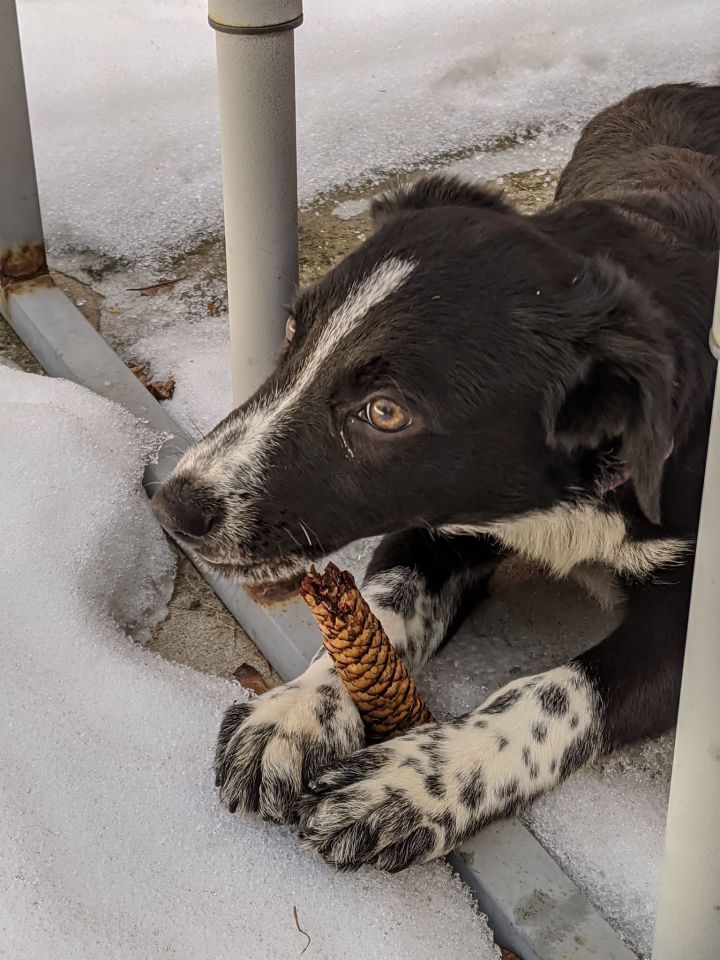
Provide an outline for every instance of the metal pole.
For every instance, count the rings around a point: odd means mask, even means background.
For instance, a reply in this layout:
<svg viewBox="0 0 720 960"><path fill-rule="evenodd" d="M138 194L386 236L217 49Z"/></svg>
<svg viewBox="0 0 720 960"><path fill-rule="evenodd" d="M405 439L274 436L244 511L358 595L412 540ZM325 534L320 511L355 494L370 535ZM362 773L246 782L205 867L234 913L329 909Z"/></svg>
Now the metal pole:
<svg viewBox="0 0 720 960"><path fill-rule="evenodd" d="M3 134L0 149L0 289L15 281L35 276L46 271L43 234L37 189L33 151L25 88L16 5L12 0L0 0L0 130Z"/></svg>
<svg viewBox="0 0 720 960"><path fill-rule="evenodd" d="M219 89L220 132L223 174L231 356L234 403L240 404L259 387L275 366L284 337L287 306L298 280L297 235L297 186L295 121L294 48L293 30L302 22L302 0L209 0L209 22L216 31Z"/></svg>
<svg viewBox="0 0 720 960"><path fill-rule="evenodd" d="M720 376L717 377L694 575L668 813L660 894L654 939L653 960L679 960L682 956L699 960L715 960L720 954L720 820L717 810L720 789ZM720 274L710 341L713 354L720 360Z"/></svg>

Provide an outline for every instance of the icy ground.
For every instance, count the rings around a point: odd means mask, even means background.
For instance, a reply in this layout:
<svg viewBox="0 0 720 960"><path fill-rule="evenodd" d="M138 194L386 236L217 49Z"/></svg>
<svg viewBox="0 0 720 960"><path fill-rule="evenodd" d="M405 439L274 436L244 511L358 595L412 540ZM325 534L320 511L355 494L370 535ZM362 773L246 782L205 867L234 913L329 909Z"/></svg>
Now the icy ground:
<svg viewBox="0 0 720 960"><path fill-rule="evenodd" d="M246 695L242 688L172 664L142 649L129 635L141 638L163 614L171 588L174 560L139 484L144 463L156 447L156 439L120 408L72 384L0 368L0 479L6 523L0 543L0 723L0 955L15 960L145 960L167 956L185 960L282 960L299 957L308 940L296 927L293 909L311 941L304 956L321 960L403 960L411 955L418 960L490 960L499 956L465 889L443 863L410 870L397 879L372 871L341 877L299 850L290 833L237 818L219 809L209 766L221 707Z"/></svg>
<svg viewBox="0 0 720 960"><path fill-rule="evenodd" d="M464 152L506 136L573 126L636 86L676 80L717 78L720 6L712 0L511 0L391 0L305 0L305 23L296 31L299 177L303 201L337 184L416 165L427 158ZM53 252L75 245L134 260L181 248L199 236L219 232L222 224L216 107L214 37L206 21L208 0L20 0L22 37L45 224Z"/></svg>

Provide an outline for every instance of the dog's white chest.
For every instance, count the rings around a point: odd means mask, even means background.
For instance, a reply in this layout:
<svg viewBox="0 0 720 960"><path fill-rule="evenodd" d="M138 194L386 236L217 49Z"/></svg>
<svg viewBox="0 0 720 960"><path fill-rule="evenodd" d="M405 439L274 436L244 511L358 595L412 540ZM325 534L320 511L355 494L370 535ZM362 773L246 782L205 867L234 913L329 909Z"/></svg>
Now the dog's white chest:
<svg viewBox="0 0 720 960"><path fill-rule="evenodd" d="M602 511L592 504L560 504L548 510L533 511L511 519L497 521L480 526L451 526L443 529L456 533L484 533L496 537L504 546L558 577L566 577L575 567L585 564L601 564L620 574L640 579L647 577L659 566L679 561L687 550L687 542L674 538L665 538L649 541L637 541L629 538L625 521L619 513Z"/></svg>

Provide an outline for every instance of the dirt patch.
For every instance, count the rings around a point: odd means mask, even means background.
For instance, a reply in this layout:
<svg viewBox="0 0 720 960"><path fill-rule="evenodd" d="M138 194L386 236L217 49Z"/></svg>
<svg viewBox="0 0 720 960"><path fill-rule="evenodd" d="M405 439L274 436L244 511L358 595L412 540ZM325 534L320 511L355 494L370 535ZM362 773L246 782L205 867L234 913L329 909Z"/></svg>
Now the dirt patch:
<svg viewBox="0 0 720 960"><path fill-rule="evenodd" d="M67 274L51 269L50 273L55 283L75 305L95 329L99 330L103 297L88 284Z"/></svg>
<svg viewBox="0 0 720 960"><path fill-rule="evenodd" d="M0 356L11 361L27 372L41 374L43 371L31 353L6 322L0 316Z"/></svg>
<svg viewBox="0 0 720 960"><path fill-rule="evenodd" d="M230 678L241 664L248 664L258 671L268 686L275 686L281 680L243 631L238 626L211 589L187 559L178 550L178 565L169 615L156 629L148 647L170 660L180 662L200 671Z"/></svg>
<svg viewBox="0 0 720 960"><path fill-rule="evenodd" d="M299 224L300 256L300 284L308 284L317 280L343 257L362 242L373 231L368 206L373 196L417 178L428 171L418 170L405 173L362 188L344 189L327 196L300 213ZM533 171L509 174L491 183L503 188L521 212L530 213L552 201L559 171Z"/></svg>

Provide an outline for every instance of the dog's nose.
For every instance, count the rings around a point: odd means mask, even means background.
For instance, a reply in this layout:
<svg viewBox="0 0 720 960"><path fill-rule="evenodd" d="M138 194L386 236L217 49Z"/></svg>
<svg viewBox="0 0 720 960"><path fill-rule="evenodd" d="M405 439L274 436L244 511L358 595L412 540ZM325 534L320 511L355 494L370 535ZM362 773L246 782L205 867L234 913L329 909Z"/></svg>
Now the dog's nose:
<svg viewBox="0 0 720 960"><path fill-rule="evenodd" d="M152 507L161 524L170 532L180 537L191 540L199 540L208 534L215 521L214 513L205 499L186 481L179 484L164 484L152 498Z"/></svg>

